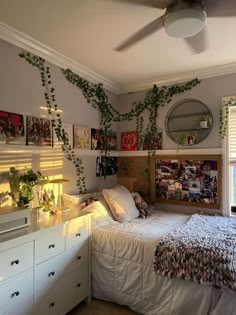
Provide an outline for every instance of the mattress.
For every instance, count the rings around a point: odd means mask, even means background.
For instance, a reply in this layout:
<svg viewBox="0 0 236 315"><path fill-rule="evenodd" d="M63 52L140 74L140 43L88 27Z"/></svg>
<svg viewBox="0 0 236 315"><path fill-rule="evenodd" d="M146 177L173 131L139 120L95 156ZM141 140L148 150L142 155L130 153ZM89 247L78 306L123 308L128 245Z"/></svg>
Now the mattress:
<svg viewBox="0 0 236 315"><path fill-rule="evenodd" d="M93 230L92 237L92 293L93 297L129 306L133 310L141 314L154 315L236 315L236 295L225 291L217 290L207 285L202 285L186 280L171 279L155 274L153 270L153 263L155 246L162 236L183 224L189 219L188 215L158 211L153 211L152 217L144 219L138 218L126 223L119 223L116 221L112 221Z"/></svg>

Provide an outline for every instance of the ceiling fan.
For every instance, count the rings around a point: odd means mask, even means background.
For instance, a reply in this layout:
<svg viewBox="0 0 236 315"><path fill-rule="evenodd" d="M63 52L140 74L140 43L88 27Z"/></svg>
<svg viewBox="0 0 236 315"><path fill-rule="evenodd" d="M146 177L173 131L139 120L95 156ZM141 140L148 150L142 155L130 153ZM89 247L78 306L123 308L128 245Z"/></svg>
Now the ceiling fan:
<svg viewBox="0 0 236 315"><path fill-rule="evenodd" d="M130 3L137 5L142 5L161 9L165 9L164 14L142 28L115 47L115 51L121 52L129 48L138 42L164 27L168 36L179 38L183 38L190 47L194 53L199 53L205 50L207 45L205 26L206 19L210 17L228 17L236 15L236 6L233 0L117 0L115 1Z"/></svg>

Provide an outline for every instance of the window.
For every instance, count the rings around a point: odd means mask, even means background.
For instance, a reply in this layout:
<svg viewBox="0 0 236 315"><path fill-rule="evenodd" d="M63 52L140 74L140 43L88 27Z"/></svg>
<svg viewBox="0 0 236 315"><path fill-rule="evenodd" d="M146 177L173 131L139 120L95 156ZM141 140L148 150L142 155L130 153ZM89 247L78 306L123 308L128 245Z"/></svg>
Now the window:
<svg viewBox="0 0 236 315"><path fill-rule="evenodd" d="M230 106L229 109L228 133L228 153L229 173L229 204L231 208L231 214L235 214L236 216L236 106Z"/></svg>

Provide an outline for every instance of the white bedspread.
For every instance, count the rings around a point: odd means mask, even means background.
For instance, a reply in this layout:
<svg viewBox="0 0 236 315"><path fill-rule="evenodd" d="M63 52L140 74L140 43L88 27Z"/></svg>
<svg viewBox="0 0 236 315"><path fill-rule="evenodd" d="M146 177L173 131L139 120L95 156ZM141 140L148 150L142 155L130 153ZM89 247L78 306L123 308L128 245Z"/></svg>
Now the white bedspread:
<svg viewBox="0 0 236 315"><path fill-rule="evenodd" d="M142 314L169 315L236 315L236 299L234 294L219 291L208 286L201 285L185 280L176 280L156 275L153 270L153 262L155 246L162 236L187 221L190 216L159 211L155 211L150 218L144 219L139 218L127 223L119 223L115 221L93 230L92 253L92 293L94 297L126 305L138 313Z"/></svg>

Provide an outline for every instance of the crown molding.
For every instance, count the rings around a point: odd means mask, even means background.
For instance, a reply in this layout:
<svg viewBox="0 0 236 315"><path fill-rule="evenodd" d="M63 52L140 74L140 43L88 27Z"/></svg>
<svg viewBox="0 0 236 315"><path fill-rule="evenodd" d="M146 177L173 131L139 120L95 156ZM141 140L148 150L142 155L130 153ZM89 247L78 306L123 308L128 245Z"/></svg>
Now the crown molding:
<svg viewBox="0 0 236 315"><path fill-rule="evenodd" d="M175 84L185 82L191 80L195 78L202 79L206 79L214 77L226 75L236 73L236 62L226 64L193 71L187 73L177 74L173 76L163 77L165 78L147 81L121 86L120 90L120 94L124 94L132 92L144 90L152 88L154 84L158 85L158 86Z"/></svg>
<svg viewBox="0 0 236 315"><path fill-rule="evenodd" d="M122 94L149 89L155 84L159 86L164 85L169 85L188 81L194 78L205 79L224 75L236 73L236 62L221 65L175 75L147 81L143 81L135 83L122 85L120 86L114 82L106 78L60 53L25 34L0 21L0 38L23 49L40 56L50 62L62 68L69 68L77 74L93 83L102 83L105 89L117 95Z"/></svg>
<svg viewBox="0 0 236 315"><path fill-rule="evenodd" d="M120 94L120 89L119 85L104 77L84 66L76 62L62 54L38 41L23 33L0 21L0 38L6 41L30 52L38 55L51 63L62 68L69 68L73 71L78 74L83 78L88 80L93 83L102 83L105 89L114 93L115 94Z"/></svg>

